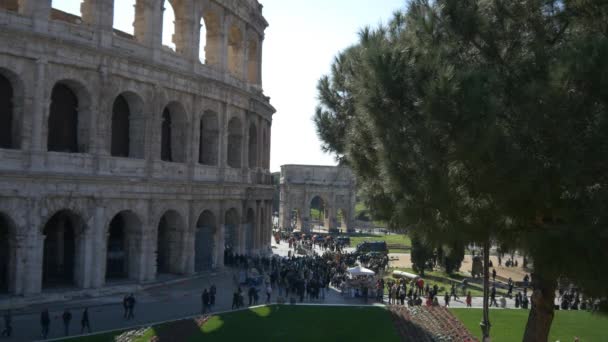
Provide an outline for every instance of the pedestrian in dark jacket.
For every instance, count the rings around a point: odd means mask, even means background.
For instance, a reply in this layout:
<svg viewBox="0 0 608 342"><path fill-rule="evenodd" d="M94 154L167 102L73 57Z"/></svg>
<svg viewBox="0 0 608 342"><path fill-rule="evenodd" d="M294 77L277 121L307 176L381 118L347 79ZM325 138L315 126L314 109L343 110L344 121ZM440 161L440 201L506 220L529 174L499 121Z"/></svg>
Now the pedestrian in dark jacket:
<svg viewBox="0 0 608 342"><path fill-rule="evenodd" d="M72 317L72 315L69 309L65 309L63 314L62 316L62 320L63 320L65 336L68 336L69 334L69 327Z"/></svg>
<svg viewBox="0 0 608 342"><path fill-rule="evenodd" d="M85 326L88 329L88 333L91 333L91 331L89 319L88 308L85 308L82 314L81 323L81 334L84 333Z"/></svg>
<svg viewBox="0 0 608 342"><path fill-rule="evenodd" d="M4 316L4 325L5 327L0 336L5 337L11 337L12 331L12 317L10 309L9 311L8 309Z"/></svg>
<svg viewBox="0 0 608 342"><path fill-rule="evenodd" d="M127 309L128 313L127 315L127 319L134 319L134 309L136 302L136 301L132 292L127 299Z"/></svg>
<svg viewBox="0 0 608 342"><path fill-rule="evenodd" d="M41 314L40 318L40 322L42 330L41 334L43 339L46 339L48 335L49 331L50 322L50 318L48 309L45 309Z"/></svg>
<svg viewBox="0 0 608 342"><path fill-rule="evenodd" d="M201 297L202 303L202 314L205 314L209 309L209 302L210 302L208 290L206 289L204 289L204 290Z"/></svg>

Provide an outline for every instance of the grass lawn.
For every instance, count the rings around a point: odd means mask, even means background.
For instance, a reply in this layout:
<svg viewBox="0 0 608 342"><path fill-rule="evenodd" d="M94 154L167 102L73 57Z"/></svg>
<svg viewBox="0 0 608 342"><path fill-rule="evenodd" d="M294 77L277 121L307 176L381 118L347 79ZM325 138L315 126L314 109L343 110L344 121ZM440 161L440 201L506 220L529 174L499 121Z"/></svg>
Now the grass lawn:
<svg viewBox="0 0 608 342"><path fill-rule="evenodd" d="M393 325L389 311L381 307L344 307L272 305L253 309L222 314L213 317L200 328L196 324L193 320L170 323L150 328L137 342L148 341L155 336L159 336L163 341L275 341L380 341L387 342L400 340ZM113 341L112 336L108 335L105 339L84 339L81 341Z"/></svg>
<svg viewBox="0 0 608 342"><path fill-rule="evenodd" d="M377 235L363 234L354 234L350 236L350 242L352 247L356 247L360 243L367 241L384 241L388 244L396 244L404 246L407 248L411 248L411 240L407 235L403 234ZM401 253L407 250L396 249L392 249L388 248L390 253Z"/></svg>
<svg viewBox="0 0 608 342"><path fill-rule="evenodd" d="M579 337L581 342L604 342L608 341L608 317L596 315L583 311L560 311L555 311L555 317L553 322L549 339L550 342L558 341L567 342L574 341L574 336ZM528 310L490 310L491 334L492 342L518 342L522 340L523 335L529 312ZM481 338L481 330L479 326L482 315L482 309L450 309L461 322L475 335Z"/></svg>

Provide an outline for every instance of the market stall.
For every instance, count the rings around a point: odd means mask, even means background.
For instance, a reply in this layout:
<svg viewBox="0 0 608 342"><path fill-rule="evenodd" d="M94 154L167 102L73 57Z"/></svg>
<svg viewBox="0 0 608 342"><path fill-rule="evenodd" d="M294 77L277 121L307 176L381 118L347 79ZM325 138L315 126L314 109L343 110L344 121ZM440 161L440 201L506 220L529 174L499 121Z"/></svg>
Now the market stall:
<svg viewBox="0 0 608 342"><path fill-rule="evenodd" d="M347 269L347 279L343 284L342 295L352 298L357 297L373 297L376 281L375 272L362 266L357 266Z"/></svg>

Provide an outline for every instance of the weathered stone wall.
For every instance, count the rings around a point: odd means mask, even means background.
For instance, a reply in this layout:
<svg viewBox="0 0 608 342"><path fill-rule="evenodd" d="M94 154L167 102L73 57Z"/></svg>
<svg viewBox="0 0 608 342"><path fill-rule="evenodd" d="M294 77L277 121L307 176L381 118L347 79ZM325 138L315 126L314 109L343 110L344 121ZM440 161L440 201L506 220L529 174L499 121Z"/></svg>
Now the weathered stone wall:
<svg viewBox="0 0 608 342"><path fill-rule="evenodd" d="M297 228L307 232L311 230L310 221L310 215L311 201L316 197L321 198L325 206L328 215L325 225L330 229L336 229L338 221L337 217L339 209L343 211L343 225L349 230L353 221L356 198L356 186L354 176L349 168L343 167L303 165L285 165L281 167L280 192L280 201L279 222L282 227L290 227L292 223L292 212L296 209L299 213Z"/></svg>
<svg viewBox="0 0 608 342"><path fill-rule="evenodd" d="M137 0L134 36L112 30L113 0L84 0L81 18L74 19L50 9L51 0L0 1L0 74L12 85L12 147L0 149L0 214L10 225L0 228L9 231L9 259L0 261L8 265L8 292L17 296L43 292L44 229L52 215L63 211L80 218L83 223L75 238L74 286L81 288L105 287L109 223L120 213L129 213L133 219L128 232L128 278L138 282L152 281L157 277L156 260L159 221L167 213L177 213L179 226L171 226L171 246L179 246L169 261L175 274L194 274L197 222L203 211L210 211L214 216L212 264L215 269L223 265L225 212L235 208L239 215L237 253L255 253L268 249L270 243L272 187L269 170L270 132L274 110L261 88L261 48L266 24L257 1L203 0L172 0L176 15L175 52L161 46L163 0ZM67 86L78 98L78 153L49 152L47 146L52 91L58 83ZM113 105L119 95L125 96L130 108L130 157L111 156ZM178 163L161 160L162 113L167 108L179 119L174 124L172 153L181 157ZM241 124L240 168L228 167L228 121L237 117ZM228 70L228 30L233 26L240 27L243 41L239 43L242 68ZM207 55L212 59L203 64L198 60L199 22L202 16L209 22ZM217 128L201 130L201 121L205 113L214 115ZM209 140L200 136L210 131L215 132L217 140L210 150ZM249 53L247 41L256 41L256 54ZM250 126L256 132L255 144L249 144ZM252 222L247 222L246 212L251 209L255 214ZM249 164L249 153L256 155Z"/></svg>

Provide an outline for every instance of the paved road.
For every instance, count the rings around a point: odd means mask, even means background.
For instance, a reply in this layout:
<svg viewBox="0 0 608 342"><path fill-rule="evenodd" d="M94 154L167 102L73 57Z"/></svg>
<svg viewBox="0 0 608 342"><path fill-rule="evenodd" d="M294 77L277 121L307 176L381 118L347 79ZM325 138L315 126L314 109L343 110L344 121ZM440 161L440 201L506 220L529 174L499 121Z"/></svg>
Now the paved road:
<svg viewBox="0 0 608 342"><path fill-rule="evenodd" d="M122 295L76 300L69 302L60 302L43 305L34 305L14 313L13 320L13 337L3 341L28 341L40 339L40 333L39 314L46 307L51 311L51 324L49 338L63 337L63 325L61 316L65 308L69 308L73 315L70 330L71 336L80 333L80 323L81 313L84 307L89 307L90 320L93 331L101 331L124 328L175 319L199 313L201 308L200 297L203 288L208 288L211 284L215 284L218 290L215 311L229 310L231 306L232 294L234 287L233 277L234 271L228 269L223 272L202 278L188 280L180 283L162 286L136 293L137 304L135 310L135 319L127 321L123 318ZM330 290L322 304L363 304L362 300L357 298L345 299L335 290ZM283 244L272 249L277 255L287 255L288 248ZM481 307L482 298L473 298L473 307ZM452 307L466 307L463 301L452 301ZM265 299L264 291L260 291L260 301ZM508 306L513 308L513 301L508 299ZM272 297L273 301L279 293L275 291Z"/></svg>

